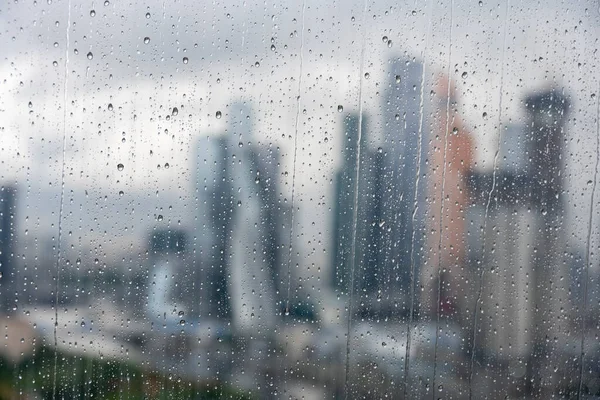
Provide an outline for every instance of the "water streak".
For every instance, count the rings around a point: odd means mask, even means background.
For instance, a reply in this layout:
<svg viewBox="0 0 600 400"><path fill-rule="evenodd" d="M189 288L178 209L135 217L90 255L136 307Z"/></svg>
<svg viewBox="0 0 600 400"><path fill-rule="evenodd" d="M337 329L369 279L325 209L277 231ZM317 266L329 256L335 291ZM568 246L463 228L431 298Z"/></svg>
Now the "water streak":
<svg viewBox="0 0 600 400"><path fill-rule="evenodd" d="M507 45L510 0L507 0L505 14L504 22L503 43L501 56L500 77L499 105L498 126L496 149L494 157L492 177L492 186L489 192L484 215L482 238L482 252L480 268L480 274L478 282L478 289L473 316L472 341L469 374L469 400L471 400L473 395L472 384L474 364L474 358L476 343L476 338L478 311L482 296L483 282L485 271L485 253L487 224L490 206L496 186L497 175L496 177L498 159L501 146L502 132L503 83L504 79L505 54Z"/></svg>
<svg viewBox="0 0 600 400"><path fill-rule="evenodd" d="M449 39L448 62L448 77L447 88L446 121L444 143L441 190L440 203L440 213L439 230L438 253L437 278L436 313L436 324L434 348L434 360L433 371L432 388L436 387L437 361L440 314L441 290L442 284L441 275L443 227L444 203L445 184L447 157L448 137L450 126L450 111L452 78L451 71L452 42L453 26L453 16L454 0L450 5L450 26ZM435 398L435 388L431 395Z"/></svg>
<svg viewBox="0 0 600 400"><path fill-rule="evenodd" d="M363 40L361 50L359 72L359 91L358 95L359 111L357 146L354 197L353 215L352 236L352 241L350 259L349 303L347 313L347 327L345 373L345 382L344 386L345 390L345 399L348 399L349 391L349 360L350 356L352 311L353 307L354 277L356 253L356 245L358 210L359 179L360 175L360 165L362 132L363 110L363 75L366 45L366 16L368 8L368 0L365 0L362 18L363 23L362 36Z"/></svg>
<svg viewBox="0 0 600 400"><path fill-rule="evenodd" d="M71 0L68 0L68 14L66 32L66 43L64 72L63 105L62 159L61 178L61 189L58 222L57 256L56 263L55 307L53 335L54 339L54 366L53 383L52 398L56 400L57 382L58 350L58 310L60 283L60 262L62 254L62 226L64 206L64 197L66 149L67 133L66 135L68 90L68 70L70 42L71 10Z"/></svg>
<svg viewBox="0 0 600 400"><path fill-rule="evenodd" d="M302 16L300 57L300 68L298 82L298 90L296 108L295 127L293 161L292 180L291 205L291 219L288 254L287 289L287 297L285 311L285 315L289 314L290 295L291 285L291 268L292 250L293 248L292 243L294 230L295 212L295 204L294 206L295 196L296 166L297 162L297 146L300 112L300 103L302 87L303 65L304 36L305 24L305 20L306 0L303 0Z"/></svg>
<svg viewBox="0 0 600 400"><path fill-rule="evenodd" d="M583 383L583 374L585 358L585 352L584 348L585 344L585 335L586 323L585 323L588 298L587 297L589 274L591 246L591 241L595 195L597 183L598 170L600 161L600 96L598 96L597 107L597 114L596 125L597 129L596 142L596 158L594 176L589 214L586 248L586 252L585 275L583 281L583 304L581 314L581 332L580 357L579 385L578 394L578 399L581 398Z"/></svg>
<svg viewBox="0 0 600 400"><path fill-rule="evenodd" d="M428 27L426 33L424 47L422 53L422 67L419 110L420 116L418 130L417 159L417 167L415 177L414 206L412 216L412 227L410 253L410 261L411 265L410 274L410 280L411 290L410 301L409 322L407 326L407 333L405 353L404 390L404 398L407 398L408 392L408 378L410 362L411 332L414 310L415 282L414 274L415 272L415 263L414 252L416 231L415 227L418 208L418 198L420 179L422 156L422 151L424 112L424 94L426 70L426 63L425 58L429 42L429 34L431 29L432 17L431 9L428 9ZM429 1L429 7L431 7L431 1Z"/></svg>

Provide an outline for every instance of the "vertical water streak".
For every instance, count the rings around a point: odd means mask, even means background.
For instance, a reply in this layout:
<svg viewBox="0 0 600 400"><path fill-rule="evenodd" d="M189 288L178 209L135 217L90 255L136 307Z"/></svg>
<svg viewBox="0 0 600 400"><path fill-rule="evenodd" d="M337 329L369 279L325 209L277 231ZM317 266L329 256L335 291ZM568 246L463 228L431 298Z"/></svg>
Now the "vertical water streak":
<svg viewBox="0 0 600 400"><path fill-rule="evenodd" d="M472 386L475 346L476 348L476 337L478 310L481 300L485 270L485 251L487 223L492 197L496 187L496 174L498 158L501 146L502 132L502 117L503 95L504 68L505 64L505 56L508 33L508 24L509 18L510 0L506 0L506 6L504 24L503 41L501 57L500 76L499 105L498 128L496 148L494 156L492 176L492 186L489 192L484 215L482 238L482 251L477 296L473 313L471 357L470 359L469 376L468 385L469 383L469 400L471 400L473 395Z"/></svg>
<svg viewBox="0 0 600 400"><path fill-rule="evenodd" d="M440 315L441 286L442 288L441 275L442 249L442 236L443 225L445 181L447 159L448 137L450 126L450 105L452 80L451 69L453 21L453 16L454 0L452 0L450 6L450 26L449 39L447 83L446 125L445 128L442 174L442 178L440 204L438 254L437 277L436 312L436 323L434 349L434 360L432 386L432 395L435 399L435 385L437 370L437 357Z"/></svg>
<svg viewBox="0 0 600 400"><path fill-rule="evenodd" d="M53 331L54 343L54 368L53 381L52 398L56 400L57 380L58 352L58 335L57 331L58 327L58 310L60 283L60 261L62 254L61 242L62 240L62 225L64 205L65 166L66 150L66 132L68 89L68 69L69 59L70 37L69 33L71 22L71 0L68 0L68 12L66 32L66 43L64 73L63 100L63 121L62 144L61 188L58 221L57 253L56 264L55 304L54 327Z"/></svg>
<svg viewBox="0 0 600 400"><path fill-rule="evenodd" d="M304 33L305 27L305 20L306 0L303 0L301 30L300 64L300 68L298 80L298 92L296 100L295 132L294 137L293 163L292 172L291 212L290 233L288 247L287 295L285 314L289 314L290 293L291 287L291 273L292 245L294 229L295 209L294 203L295 199L295 185L296 175L297 153L297 148L298 132L300 113L300 103L302 86L303 66Z"/></svg>
<svg viewBox="0 0 600 400"><path fill-rule="evenodd" d="M578 392L578 399L581 398L583 383L583 375L585 356L585 352L584 348L585 344L585 323L587 304L588 301L587 296L590 262L591 240L595 196L597 182L598 171L600 160L600 97L598 97L597 104L597 114L596 125L597 129L596 142L596 158L593 184L592 188L590 208L589 213L586 249L585 275L583 281L583 302L581 314L581 331L580 358L580 364Z"/></svg>
<svg viewBox="0 0 600 400"><path fill-rule="evenodd" d="M368 0L365 0L362 18L363 25L362 30L362 43L360 56L359 75L359 88L358 97L359 109L358 132L357 143L356 166L354 195L352 229L352 236L350 260L350 270L349 293L347 321L347 332L345 369L344 398L348 399L350 343L354 285L354 276L356 253L357 219L358 219L358 201L360 168L362 131L363 111L363 75L366 45L366 15L368 8Z"/></svg>
<svg viewBox="0 0 600 400"><path fill-rule="evenodd" d="M425 58L429 42L429 35L431 28L432 18L431 1L428 1L429 7L428 13L429 17L424 46L422 53L422 67L419 110L420 116L418 130L417 159L417 167L415 177L414 206L412 216L412 226L410 252L410 302L409 321L407 327L405 354L405 364L403 390L405 400L408 394L408 378L410 362L411 332L414 310L415 282L414 274L415 272L415 265L414 252L416 231L415 226L418 209L418 197L420 180L422 156L424 112L424 93L426 70L426 63Z"/></svg>

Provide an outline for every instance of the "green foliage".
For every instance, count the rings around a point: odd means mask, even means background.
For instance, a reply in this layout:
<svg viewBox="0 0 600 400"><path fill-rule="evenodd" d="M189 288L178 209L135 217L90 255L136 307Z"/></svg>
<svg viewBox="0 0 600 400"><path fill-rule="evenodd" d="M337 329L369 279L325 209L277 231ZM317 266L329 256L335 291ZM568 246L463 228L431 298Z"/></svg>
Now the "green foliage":
<svg viewBox="0 0 600 400"><path fill-rule="evenodd" d="M39 347L33 356L16 364L4 360L0 360L0 400L27 397L20 394L34 393L44 399L62 399L66 400L83 398L98 399L140 400L187 399L252 399L253 396L239 392L218 382L203 383L191 382L171 376L162 375L153 371L147 371L140 367L127 362L69 355L60 352L56 354L50 347Z"/></svg>

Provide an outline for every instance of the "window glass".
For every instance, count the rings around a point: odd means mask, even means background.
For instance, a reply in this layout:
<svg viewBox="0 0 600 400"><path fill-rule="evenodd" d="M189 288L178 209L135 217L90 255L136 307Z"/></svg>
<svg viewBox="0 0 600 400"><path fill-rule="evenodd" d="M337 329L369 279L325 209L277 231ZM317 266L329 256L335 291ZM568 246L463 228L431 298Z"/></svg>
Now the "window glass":
<svg viewBox="0 0 600 400"><path fill-rule="evenodd" d="M597 188L600 144L598 54L600 11L596 2L448 1L397 2L389 1L195 1L38 0L0 5L0 136L0 329L0 398L246 398L250 399L409 398L592 398L600 395L600 278Z"/></svg>

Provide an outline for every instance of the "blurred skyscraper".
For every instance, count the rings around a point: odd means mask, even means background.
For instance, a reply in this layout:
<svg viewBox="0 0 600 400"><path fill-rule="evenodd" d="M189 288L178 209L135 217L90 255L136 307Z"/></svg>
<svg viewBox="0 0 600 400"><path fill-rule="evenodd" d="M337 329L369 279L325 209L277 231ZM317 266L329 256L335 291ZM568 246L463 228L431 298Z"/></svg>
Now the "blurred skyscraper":
<svg viewBox="0 0 600 400"><path fill-rule="evenodd" d="M470 279L475 282L471 292L476 294L468 297L470 310L476 300L481 269L485 269L478 315L478 331L476 352L480 356L489 356L502 361L526 356L531 349L531 332L530 325L534 310L530 305L534 287L529 283L533 268L533 250L536 220L531 210L531 180L528 174L528 137L525 126L509 125L503 128L494 179L494 171L473 171L469 179L471 195L470 207L466 210L467 222ZM489 194L494 184L492 199L488 208ZM471 330L472 320L466 322L466 329ZM468 337L473 334L467 331Z"/></svg>
<svg viewBox="0 0 600 400"><path fill-rule="evenodd" d="M479 357L491 357L499 366L511 361L525 367L516 376L523 379L525 392L545 396L559 386L571 386L574 382L560 382L570 378L569 369L574 367L564 363L567 330L570 316L569 275L566 256L565 213L563 195L564 123L570 102L555 88L526 97L525 102L527 117L525 126L509 125L504 129L495 172L474 171L469 179L473 195L469 215L469 234L470 262L475 282L481 285L481 297L478 309L476 352ZM483 269L483 282L478 281Z"/></svg>
<svg viewBox="0 0 600 400"><path fill-rule="evenodd" d="M10 312L14 303L14 296L16 289L12 285L15 281L15 268L13 255L15 247L15 227L16 187L5 185L0 188L0 294L2 312Z"/></svg>
<svg viewBox="0 0 600 400"><path fill-rule="evenodd" d="M346 293L349 289L355 190L358 190L356 233L356 248L354 276L354 290L360 298L360 308L352 311L366 313L379 312L393 318L404 317L409 311L411 284L418 282L422 255L424 221L427 184L424 178L429 138L429 122L423 110L427 108L422 98L423 63L406 58L396 58L389 61L387 84L382 110L383 124L383 144L377 149L371 149L368 119L363 115L360 160L358 160L358 115L351 115L344 119L343 134L342 164L335 181L336 210L334 220L333 289ZM361 166L358 181L356 177L357 159ZM411 269L415 270L411 282Z"/></svg>
<svg viewBox="0 0 600 400"><path fill-rule="evenodd" d="M365 184L368 180L367 164L369 152L367 148L367 116L362 116L362 124L360 150L360 160L358 160L359 145L358 141L360 116L355 113L345 116L342 123L342 164L335 176L335 207L333 237L332 270L332 288L342 293L347 294L350 288L352 262L351 258L354 222L354 208L358 206L357 218L363 218L371 205L372 205L366 189ZM355 272L364 267L365 255L365 241L370 239L364 236L367 232L365 225L362 221L356 224L356 230ZM362 283L360 277L355 276L356 288L362 287ZM358 163L360 163L360 175L357 180ZM358 200L355 205L355 196L358 189Z"/></svg>
<svg viewBox="0 0 600 400"><path fill-rule="evenodd" d="M273 326L287 288L287 273L283 273L287 264L287 237L289 213L288 208L282 204L278 187L279 171L278 149L260 144L253 138L251 112L245 104L237 103L230 106L226 136L203 137L198 141L197 170L198 221L196 235L196 252L204 275L203 293L210 304L206 312L218 318L231 319L235 329L242 331L255 331Z"/></svg>
<svg viewBox="0 0 600 400"><path fill-rule="evenodd" d="M524 101L528 116L528 134L531 141L529 149L531 160L529 171L533 192L532 199L534 208L538 217L538 233L535 237L534 271L532 278L534 285L534 305L536 309L533 321L533 350L530 362L530 379L534 389L543 394L548 393L563 379L568 376L568 369L558 369L554 366L559 360L548 355L560 355L568 327L569 309L569 289L568 274L565 262L566 224L563 190L565 136L564 125L570 104L567 97L555 88L528 96ZM547 338L556 339L551 341Z"/></svg>
<svg viewBox="0 0 600 400"><path fill-rule="evenodd" d="M466 265L466 232L465 215L468 205L468 178L473 165L473 142L472 135L463 124L458 110L456 94L447 77L442 76L436 86L435 95L431 97L434 108L431 112L439 115L431 125L433 134L426 151L428 163L426 173L428 177L427 184L427 258L423 263L421 275L421 301L423 314L436 318L439 315L452 318L459 323L465 312L472 305L468 300L470 275Z"/></svg>
<svg viewBox="0 0 600 400"><path fill-rule="evenodd" d="M384 93L385 103L382 108L383 126L383 149L381 159L376 161L374 174L380 179L375 190L374 201L378 202L379 228L377 235L378 263L380 274L377 289L386 295L381 300L392 311L406 315L410 308L411 283L417 288L423 259L424 229L426 210L427 176L426 172L427 154L430 138L430 119L428 115L429 103L424 97L428 92L423 86L423 63L410 58L393 58L388 62L387 86ZM411 281L411 268L414 274Z"/></svg>

